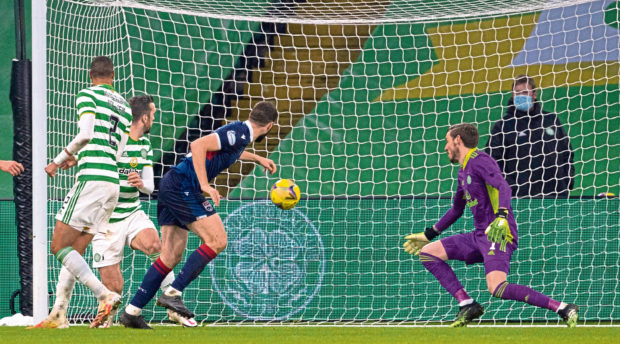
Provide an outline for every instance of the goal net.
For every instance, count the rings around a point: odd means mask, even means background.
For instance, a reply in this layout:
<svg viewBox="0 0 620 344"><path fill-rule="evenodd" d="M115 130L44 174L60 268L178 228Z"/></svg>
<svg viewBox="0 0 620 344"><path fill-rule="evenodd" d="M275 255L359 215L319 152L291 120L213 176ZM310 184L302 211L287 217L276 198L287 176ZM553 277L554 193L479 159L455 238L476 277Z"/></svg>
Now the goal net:
<svg viewBox="0 0 620 344"><path fill-rule="evenodd" d="M620 194L619 5L618 1L455 1L371 0L367 1L259 0L231 1L201 0L175 1L167 0L47 0L48 158L55 156L77 134L75 93L89 85L88 70L92 58L104 54L115 62L115 89L126 97L146 93L155 96L158 111L151 135L157 180L188 151L189 143L231 121L246 120L253 105L260 100L273 101L279 112L278 123L267 140L249 149L276 162L278 173L269 176L252 164L238 162L212 182L225 198L217 209L227 229L229 245L184 292L184 301L202 323L270 322L396 324L426 324L454 320L456 303L417 259L402 251L403 237L433 224L449 209L456 186L457 165L450 164L443 149L448 126L463 122L475 123L480 133L479 149L487 149L493 127L509 112L514 77L529 74L536 83L538 104L560 120L537 127L532 120L508 130L498 148L518 150L519 157L531 162L522 173L533 176L559 165L550 179L572 181L572 188L559 197L533 186L529 194L512 200L519 232L519 247L512 258L509 282L527 285L556 299L581 305L583 318L601 325L619 321L620 203L617 197L596 197L608 193ZM481 321L499 324L558 324L558 315L522 303L493 299L487 290L483 266L450 262L467 291L487 309ZM293 179L301 188L304 197L293 211L281 211L268 202L268 189L279 178ZM123 266L125 304L131 299L151 262L143 254L126 248ZM56 213L73 182L73 170L48 180L49 241ZM72 322L87 322L96 312L96 300L90 291L77 284L68 313ZM443 236L471 231L474 225L469 210ZM150 303L143 313L149 322L166 322L166 312ZM60 266L50 253L48 287L53 293ZM143 199L143 209L156 221L156 195ZM201 244L192 233L183 260ZM568 149L552 140L563 135L570 144ZM506 162L518 158L505 153Z"/></svg>

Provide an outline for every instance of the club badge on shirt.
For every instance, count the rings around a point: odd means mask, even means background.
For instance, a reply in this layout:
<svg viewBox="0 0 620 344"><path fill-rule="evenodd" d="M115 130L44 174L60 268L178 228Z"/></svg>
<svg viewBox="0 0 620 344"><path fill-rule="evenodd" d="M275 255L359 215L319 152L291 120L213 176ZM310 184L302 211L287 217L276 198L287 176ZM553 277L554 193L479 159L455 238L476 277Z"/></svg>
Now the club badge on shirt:
<svg viewBox="0 0 620 344"><path fill-rule="evenodd" d="M236 141L236 139L235 132L231 130L229 131L227 131L227 137L230 145L233 147Z"/></svg>

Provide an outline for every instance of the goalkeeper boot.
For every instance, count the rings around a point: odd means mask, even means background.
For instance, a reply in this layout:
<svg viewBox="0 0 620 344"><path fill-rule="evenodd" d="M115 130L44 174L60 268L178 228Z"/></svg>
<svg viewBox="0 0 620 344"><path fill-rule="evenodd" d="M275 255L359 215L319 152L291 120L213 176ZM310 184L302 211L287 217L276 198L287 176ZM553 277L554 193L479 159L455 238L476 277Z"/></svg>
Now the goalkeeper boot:
<svg viewBox="0 0 620 344"><path fill-rule="evenodd" d="M473 303L460 307L456 320L451 324L451 327L464 327L473 320L479 318L484 312L483 307L475 301Z"/></svg>
<svg viewBox="0 0 620 344"><path fill-rule="evenodd" d="M125 311L123 311L120 316L119 318L119 322L128 328L143 329L152 329L145 321L142 315L133 315L129 314Z"/></svg>
<svg viewBox="0 0 620 344"><path fill-rule="evenodd" d="M170 296L163 293L157 301L156 304L159 306L161 306L173 311L184 317L189 318L194 318L194 314L186 308L180 295Z"/></svg>
<svg viewBox="0 0 620 344"><path fill-rule="evenodd" d="M190 318L184 317L174 311L167 309L169 320L174 323L180 324L184 327L196 327L197 323L194 318Z"/></svg>
<svg viewBox="0 0 620 344"><path fill-rule="evenodd" d="M573 328L576 327L578 319L579 319L578 310L579 309L578 305L574 304L569 304L557 312L564 321L569 328Z"/></svg>
<svg viewBox="0 0 620 344"><path fill-rule="evenodd" d="M44 328L57 329L64 329L69 328L69 323L64 312L62 313L50 314L48 317L36 325L27 327L26 329Z"/></svg>
<svg viewBox="0 0 620 344"><path fill-rule="evenodd" d="M115 314L121 303L121 296L114 292L110 292L99 304L97 314L91 323L89 328L96 328L101 327L107 322L109 318Z"/></svg>

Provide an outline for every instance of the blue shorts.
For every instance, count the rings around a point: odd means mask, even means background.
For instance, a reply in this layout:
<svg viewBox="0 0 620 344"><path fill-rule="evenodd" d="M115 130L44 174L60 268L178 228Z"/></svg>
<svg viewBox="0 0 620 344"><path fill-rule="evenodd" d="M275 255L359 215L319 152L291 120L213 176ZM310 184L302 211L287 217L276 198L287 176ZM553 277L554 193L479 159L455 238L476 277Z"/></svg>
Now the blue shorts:
<svg viewBox="0 0 620 344"><path fill-rule="evenodd" d="M160 226L168 225L172 225L187 229L187 224L194 222L198 219L216 214L216 210L209 200L204 197L201 192L189 187L185 187L185 176L172 170L164 175L160 182L157 209L158 222Z"/></svg>
<svg viewBox="0 0 620 344"><path fill-rule="evenodd" d="M485 269L485 274L498 270L509 274L511 256L516 248L516 244L507 244L505 253L500 250L500 245L489 241L483 230L475 230L471 232L446 237L440 240L447 254L448 260L457 260L465 262L467 264L484 263Z"/></svg>

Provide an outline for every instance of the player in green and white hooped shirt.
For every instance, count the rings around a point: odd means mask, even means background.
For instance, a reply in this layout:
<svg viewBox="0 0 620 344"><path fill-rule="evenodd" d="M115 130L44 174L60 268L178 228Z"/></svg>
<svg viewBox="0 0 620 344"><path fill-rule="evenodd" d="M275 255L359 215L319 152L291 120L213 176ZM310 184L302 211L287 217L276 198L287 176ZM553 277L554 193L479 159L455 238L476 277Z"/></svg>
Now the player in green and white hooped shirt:
<svg viewBox="0 0 620 344"><path fill-rule="evenodd" d="M141 208L139 193L150 194L154 188L151 145L147 135L152 127L156 110L152 97L148 95L134 96L129 101L133 117L126 146L118 161L118 168L120 183L120 197L108 225L104 226L104 230L97 233L92 240L93 256L93 267L98 268L103 284L112 291L122 294L124 280L120 268L125 245L145 253L152 260L158 259L161 249L161 244L154 224ZM73 275L63 268L60 272L56 290L56 299L50 315L38 327L68 328L69 324L66 317L66 313L75 283ZM194 319L183 317L176 312L168 311L170 320L188 327L198 326ZM162 283L162 289L171 284L175 274L171 272ZM109 327L114 317L110 316L108 320L102 327Z"/></svg>
<svg viewBox="0 0 620 344"><path fill-rule="evenodd" d="M109 316L121 303L120 295L109 290L97 279L82 256L86 248L101 225L107 222L117 202L119 192L118 175L116 161L127 140L126 134L131 118L129 106L122 96L113 90L114 68L113 63L108 57L100 56L92 61L89 74L94 86L81 90L76 97L76 104L79 121L79 133L44 170L50 177L54 177L58 168L65 169L71 167L72 156L78 152L78 163L77 182L69 192L61 209L57 215L51 246L51 251L67 270L92 291L99 301L97 314L90 327L97 327L106 322Z"/></svg>

